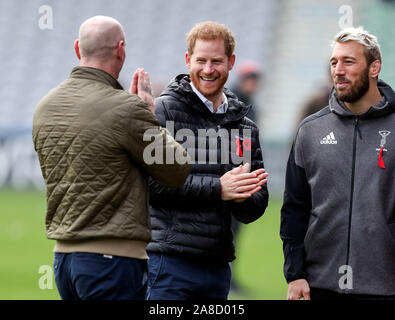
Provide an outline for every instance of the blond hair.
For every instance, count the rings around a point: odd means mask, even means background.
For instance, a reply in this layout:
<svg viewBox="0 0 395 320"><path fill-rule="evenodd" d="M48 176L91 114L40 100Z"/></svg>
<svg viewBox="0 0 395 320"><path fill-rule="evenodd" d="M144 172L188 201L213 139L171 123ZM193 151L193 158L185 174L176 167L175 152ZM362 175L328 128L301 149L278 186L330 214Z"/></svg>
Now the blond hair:
<svg viewBox="0 0 395 320"><path fill-rule="evenodd" d="M232 32L225 25L212 21L205 21L197 24L190 30L186 36L187 49L189 54L192 55L194 50L195 44L197 39L207 40L224 39L225 53L228 57L231 57L234 51L236 44L235 38Z"/></svg>
<svg viewBox="0 0 395 320"><path fill-rule="evenodd" d="M369 66L373 61L378 60L381 62L381 53L379 44L376 36L370 34L365 30L361 27L356 28L347 28L341 31L335 36L332 46L337 42L342 42L355 41L364 46L364 53L367 60Z"/></svg>

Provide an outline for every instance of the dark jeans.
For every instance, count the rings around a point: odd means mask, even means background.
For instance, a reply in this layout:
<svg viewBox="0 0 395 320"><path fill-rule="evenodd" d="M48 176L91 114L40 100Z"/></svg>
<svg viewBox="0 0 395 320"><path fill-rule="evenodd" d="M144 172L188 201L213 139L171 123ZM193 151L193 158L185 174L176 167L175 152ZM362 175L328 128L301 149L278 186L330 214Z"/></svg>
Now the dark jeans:
<svg viewBox="0 0 395 320"><path fill-rule="evenodd" d="M343 301L362 300L395 300L395 296L368 295L356 294L345 294L323 289L314 288L310 288L310 296L311 300L339 300Z"/></svg>
<svg viewBox="0 0 395 320"><path fill-rule="evenodd" d="M146 289L146 275L147 265L146 260L137 259L115 256L106 256L101 254L87 253L59 253L55 252L54 265L55 281L60 295L63 300L144 300Z"/></svg>
<svg viewBox="0 0 395 320"><path fill-rule="evenodd" d="M209 265L177 257L154 253L149 253L148 268L148 273L147 300L188 300L211 299L226 300L229 292L231 275L229 264L225 263L221 265Z"/></svg>

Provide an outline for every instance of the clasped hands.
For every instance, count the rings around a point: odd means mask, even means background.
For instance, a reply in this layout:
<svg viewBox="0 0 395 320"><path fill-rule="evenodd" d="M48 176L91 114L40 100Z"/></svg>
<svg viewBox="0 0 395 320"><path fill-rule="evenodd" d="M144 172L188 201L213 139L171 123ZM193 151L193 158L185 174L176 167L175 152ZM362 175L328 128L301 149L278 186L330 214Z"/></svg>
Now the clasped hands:
<svg viewBox="0 0 395 320"><path fill-rule="evenodd" d="M256 170L252 172L248 172L250 167L250 163L246 163L243 165L241 165L229 171L222 175L220 179L221 187L221 200L232 200L238 203L240 203L244 201L255 193L259 191L266 182L267 184L267 178L268 174L265 169L261 168Z"/></svg>

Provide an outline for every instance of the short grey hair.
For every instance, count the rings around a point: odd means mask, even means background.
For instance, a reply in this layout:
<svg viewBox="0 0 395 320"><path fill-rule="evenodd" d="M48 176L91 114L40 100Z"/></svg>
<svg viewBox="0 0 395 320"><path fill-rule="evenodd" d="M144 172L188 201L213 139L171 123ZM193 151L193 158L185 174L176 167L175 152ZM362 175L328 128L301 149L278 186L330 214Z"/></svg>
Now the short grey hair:
<svg viewBox="0 0 395 320"><path fill-rule="evenodd" d="M363 27L354 28L350 28L346 28L341 31L336 35L332 44L332 48L337 42L342 42L355 41L359 43L364 46L364 50L365 56L367 60L369 66L373 61L377 60L382 61L380 46L377 37L371 34L367 31L363 29Z"/></svg>

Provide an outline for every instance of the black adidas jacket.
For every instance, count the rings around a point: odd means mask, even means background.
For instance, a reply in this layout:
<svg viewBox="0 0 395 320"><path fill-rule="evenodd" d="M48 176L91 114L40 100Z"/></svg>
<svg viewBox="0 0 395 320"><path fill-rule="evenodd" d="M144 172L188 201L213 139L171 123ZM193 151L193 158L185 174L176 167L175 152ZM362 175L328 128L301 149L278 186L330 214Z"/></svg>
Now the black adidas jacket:
<svg viewBox="0 0 395 320"><path fill-rule="evenodd" d="M268 202L268 191L266 185L250 198L239 204L232 201L222 201L220 179L223 174L240 164L240 150L237 146L237 138L240 147L245 146L243 157L250 150L252 171L263 167L262 154L259 141L259 132L257 126L245 116L250 110L228 90L224 89L228 102L228 109L223 119L217 117L210 112L191 88L189 76L181 74L174 79L155 102L156 116L164 128L168 120L174 128L175 139L185 146L194 162L191 166L191 172L182 188L168 188L151 179L150 184L150 211L152 227L152 242L148 245L147 250L192 259L205 263L220 263L232 261L235 257L231 224L232 216L244 223L249 223L259 218L264 212ZM198 130L203 131L212 130L210 137L201 137ZM251 137L243 136L244 130L251 132Z"/></svg>

